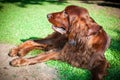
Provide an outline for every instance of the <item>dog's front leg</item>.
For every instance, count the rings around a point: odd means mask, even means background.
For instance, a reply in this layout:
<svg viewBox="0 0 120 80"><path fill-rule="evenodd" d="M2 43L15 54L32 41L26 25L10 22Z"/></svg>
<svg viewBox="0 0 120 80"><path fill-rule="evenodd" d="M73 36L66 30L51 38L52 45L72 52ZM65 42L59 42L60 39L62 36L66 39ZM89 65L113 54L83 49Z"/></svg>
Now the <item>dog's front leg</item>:
<svg viewBox="0 0 120 80"><path fill-rule="evenodd" d="M13 66L17 66L15 67L20 66L30 65L38 63L43 62L50 60L59 60L60 58L60 53L55 51L47 51L49 52L42 53L39 55L35 57L27 58L18 58L11 61L10 64Z"/></svg>

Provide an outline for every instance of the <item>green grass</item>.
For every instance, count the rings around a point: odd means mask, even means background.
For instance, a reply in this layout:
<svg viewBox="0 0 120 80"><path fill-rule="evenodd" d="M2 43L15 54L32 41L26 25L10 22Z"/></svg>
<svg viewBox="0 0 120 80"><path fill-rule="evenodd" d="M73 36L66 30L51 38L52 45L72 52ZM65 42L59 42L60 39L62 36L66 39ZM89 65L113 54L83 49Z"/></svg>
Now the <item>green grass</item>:
<svg viewBox="0 0 120 80"><path fill-rule="evenodd" d="M108 10L112 9L108 7L100 8L97 5L93 4L87 4L76 2L65 3L53 2L44 2L44 0L41 2L39 1L38 3L26 2L6 2L4 3L0 2L0 43L7 43L16 45L21 44L24 40L28 39L41 38L47 37L46 36L54 31L51 29L51 25L48 21L46 17L47 14L49 13L63 10L65 7L66 6L71 4L75 4L79 6L82 6L88 9L90 13L90 15L94 18L97 23L101 24L107 33L111 36L112 42L110 48L107 50L105 56L106 54L107 61L108 59L111 64L111 68L109 70L109 76L106 77L106 80L119 80L120 78L120 36L120 18L116 17L115 16L114 14L112 15L109 14ZM70 66L69 64L57 61L49 61L46 63L50 66L57 68L60 75L61 80L89 80L91 75L89 71L87 70L74 67ZM38 55L36 54L42 51L33 51L32 53Z"/></svg>

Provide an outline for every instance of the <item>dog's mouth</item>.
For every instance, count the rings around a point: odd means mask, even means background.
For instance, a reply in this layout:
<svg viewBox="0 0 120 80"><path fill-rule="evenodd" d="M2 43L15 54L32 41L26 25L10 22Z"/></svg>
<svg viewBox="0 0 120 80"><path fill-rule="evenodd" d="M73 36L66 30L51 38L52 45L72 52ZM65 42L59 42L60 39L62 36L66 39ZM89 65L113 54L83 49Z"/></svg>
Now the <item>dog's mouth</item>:
<svg viewBox="0 0 120 80"><path fill-rule="evenodd" d="M66 31L64 27L57 27L53 25L52 26L53 30L54 30L62 34L66 34Z"/></svg>

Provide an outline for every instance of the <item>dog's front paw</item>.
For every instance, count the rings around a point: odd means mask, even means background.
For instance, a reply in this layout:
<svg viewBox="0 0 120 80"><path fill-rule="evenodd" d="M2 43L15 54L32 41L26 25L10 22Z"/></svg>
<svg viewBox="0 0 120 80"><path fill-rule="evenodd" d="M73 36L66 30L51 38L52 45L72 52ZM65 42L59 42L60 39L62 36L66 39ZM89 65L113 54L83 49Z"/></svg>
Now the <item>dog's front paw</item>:
<svg viewBox="0 0 120 80"><path fill-rule="evenodd" d="M17 67L22 66L29 65L29 61L26 59L20 58L19 58L12 60L10 63L11 66Z"/></svg>
<svg viewBox="0 0 120 80"><path fill-rule="evenodd" d="M8 55L12 57L17 56L17 54L19 51L19 49L17 48L13 48L9 53Z"/></svg>

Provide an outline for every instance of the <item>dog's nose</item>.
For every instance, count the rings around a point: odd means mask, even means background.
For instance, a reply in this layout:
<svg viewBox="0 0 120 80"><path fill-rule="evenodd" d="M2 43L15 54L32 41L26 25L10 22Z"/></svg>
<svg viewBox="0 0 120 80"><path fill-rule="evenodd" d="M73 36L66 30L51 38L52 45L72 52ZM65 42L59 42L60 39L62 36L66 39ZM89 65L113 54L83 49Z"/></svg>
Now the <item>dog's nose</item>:
<svg viewBox="0 0 120 80"><path fill-rule="evenodd" d="M52 14L48 14L47 17L48 19L51 18Z"/></svg>

